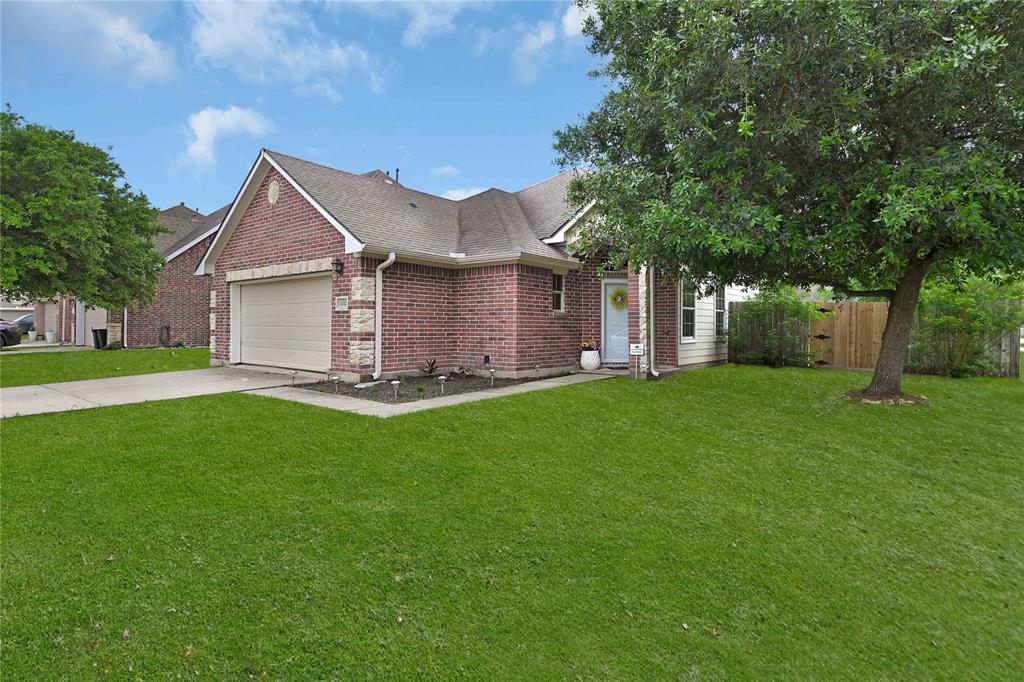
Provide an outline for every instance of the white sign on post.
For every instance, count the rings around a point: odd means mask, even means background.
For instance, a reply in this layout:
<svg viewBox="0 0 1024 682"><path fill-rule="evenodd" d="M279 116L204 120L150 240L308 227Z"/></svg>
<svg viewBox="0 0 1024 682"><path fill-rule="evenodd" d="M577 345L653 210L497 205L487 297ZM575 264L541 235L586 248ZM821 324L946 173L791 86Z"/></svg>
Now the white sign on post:
<svg viewBox="0 0 1024 682"><path fill-rule="evenodd" d="M643 356L645 353L645 344L629 344L629 356Z"/></svg>

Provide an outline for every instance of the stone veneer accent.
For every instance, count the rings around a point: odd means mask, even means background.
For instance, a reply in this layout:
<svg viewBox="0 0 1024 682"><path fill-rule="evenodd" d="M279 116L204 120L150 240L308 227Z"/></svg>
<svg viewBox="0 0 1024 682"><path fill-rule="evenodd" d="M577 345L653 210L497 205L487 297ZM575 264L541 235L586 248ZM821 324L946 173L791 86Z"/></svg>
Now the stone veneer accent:
<svg viewBox="0 0 1024 682"><path fill-rule="evenodd" d="M320 258L311 260L274 264L262 267L228 271L226 275L227 282L233 282L304 274L332 270L330 258Z"/></svg>
<svg viewBox="0 0 1024 682"><path fill-rule="evenodd" d="M352 278L350 300L359 301L375 301L375 277L356 276Z"/></svg>
<svg viewBox="0 0 1024 682"><path fill-rule="evenodd" d="M349 345L350 359L349 357L350 364L357 366L373 365L374 361L375 346L374 341L351 341Z"/></svg>
<svg viewBox="0 0 1024 682"><path fill-rule="evenodd" d="M364 332L373 333L375 330L374 326L375 316L375 311L372 309L355 309L350 312L350 331L355 332Z"/></svg>

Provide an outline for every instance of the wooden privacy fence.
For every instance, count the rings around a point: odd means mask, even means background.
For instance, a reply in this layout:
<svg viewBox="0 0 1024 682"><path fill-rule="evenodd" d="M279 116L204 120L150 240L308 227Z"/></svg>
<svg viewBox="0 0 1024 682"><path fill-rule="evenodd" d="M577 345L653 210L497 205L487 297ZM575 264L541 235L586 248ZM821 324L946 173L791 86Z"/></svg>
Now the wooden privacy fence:
<svg viewBox="0 0 1024 682"><path fill-rule="evenodd" d="M888 303L883 302L843 302L842 304L826 303L819 305L819 311L832 313L810 323L809 335L811 362L822 367L869 369L874 367L880 351L882 334L886 323Z"/></svg>
<svg viewBox="0 0 1024 682"><path fill-rule="evenodd" d="M877 361L887 316L888 304L884 302L846 302L818 304L820 311L830 313L814 321L788 318L783 311L776 310L766 319L752 319L736 314L746 303L733 301L729 306L732 323L729 344L729 362L742 362L748 357L760 355L771 345L772 355L782 359L781 364L801 364L803 359L815 366L855 369L872 369ZM1006 377L1020 377L1020 360L1019 349L1022 342L1019 329L986 342L988 359L996 370L991 374ZM944 347L956 347L963 340L950 333L949 339L942 339L923 350L924 357L911 358L910 371L929 372L931 367L938 366L927 355L931 353L940 354Z"/></svg>

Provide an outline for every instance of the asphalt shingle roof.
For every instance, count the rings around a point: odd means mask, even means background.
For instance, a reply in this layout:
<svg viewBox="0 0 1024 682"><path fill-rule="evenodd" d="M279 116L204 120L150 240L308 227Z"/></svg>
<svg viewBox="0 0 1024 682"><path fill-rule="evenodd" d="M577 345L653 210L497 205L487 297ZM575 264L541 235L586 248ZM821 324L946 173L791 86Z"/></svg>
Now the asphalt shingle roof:
<svg viewBox="0 0 1024 682"><path fill-rule="evenodd" d="M555 232L568 218L564 200L564 188L571 173L564 173L516 194L494 189L457 201L406 188L379 171L356 175L268 150L267 154L296 182L340 223L361 241L375 248L449 257L453 254L463 254L467 257L514 257L529 255L566 260L571 258L562 251L540 241Z"/></svg>
<svg viewBox="0 0 1024 682"><path fill-rule="evenodd" d="M173 207L159 212L157 218L159 223L169 231L158 235L153 238L154 247L165 257L171 254L209 229L220 224L230 207L229 204L206 216L193 209L186 207L183 203Z"/></svg>

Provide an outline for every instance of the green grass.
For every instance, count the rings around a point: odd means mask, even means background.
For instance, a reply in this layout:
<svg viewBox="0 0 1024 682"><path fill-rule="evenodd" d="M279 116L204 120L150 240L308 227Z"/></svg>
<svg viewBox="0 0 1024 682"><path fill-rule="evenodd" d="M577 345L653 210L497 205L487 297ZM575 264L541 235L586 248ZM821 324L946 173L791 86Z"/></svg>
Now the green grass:
<svg viewBox="0 0 1024 682"><path fill-rule="evenodd" d="M6 387L154 373L172 371L204 368L209 367L209 352L207 348L172 348L168 349L147 349L108 351L41 352L0 356L0 387Z"/></svg>
<svg viewBox="0 0 1024 682"><path fill-rule="evenodd" d="M1010 380L907 377L905 390L929 397L931 405L899 408L850 404L839 396L867 381L864 374L726 366L647 383L618 379L418 413L385 421L241 394L3 420L2 634L6 679L189 677L299 679L399 677L662 679L1022 679L1024 668L1024 384Z"/></svg>

